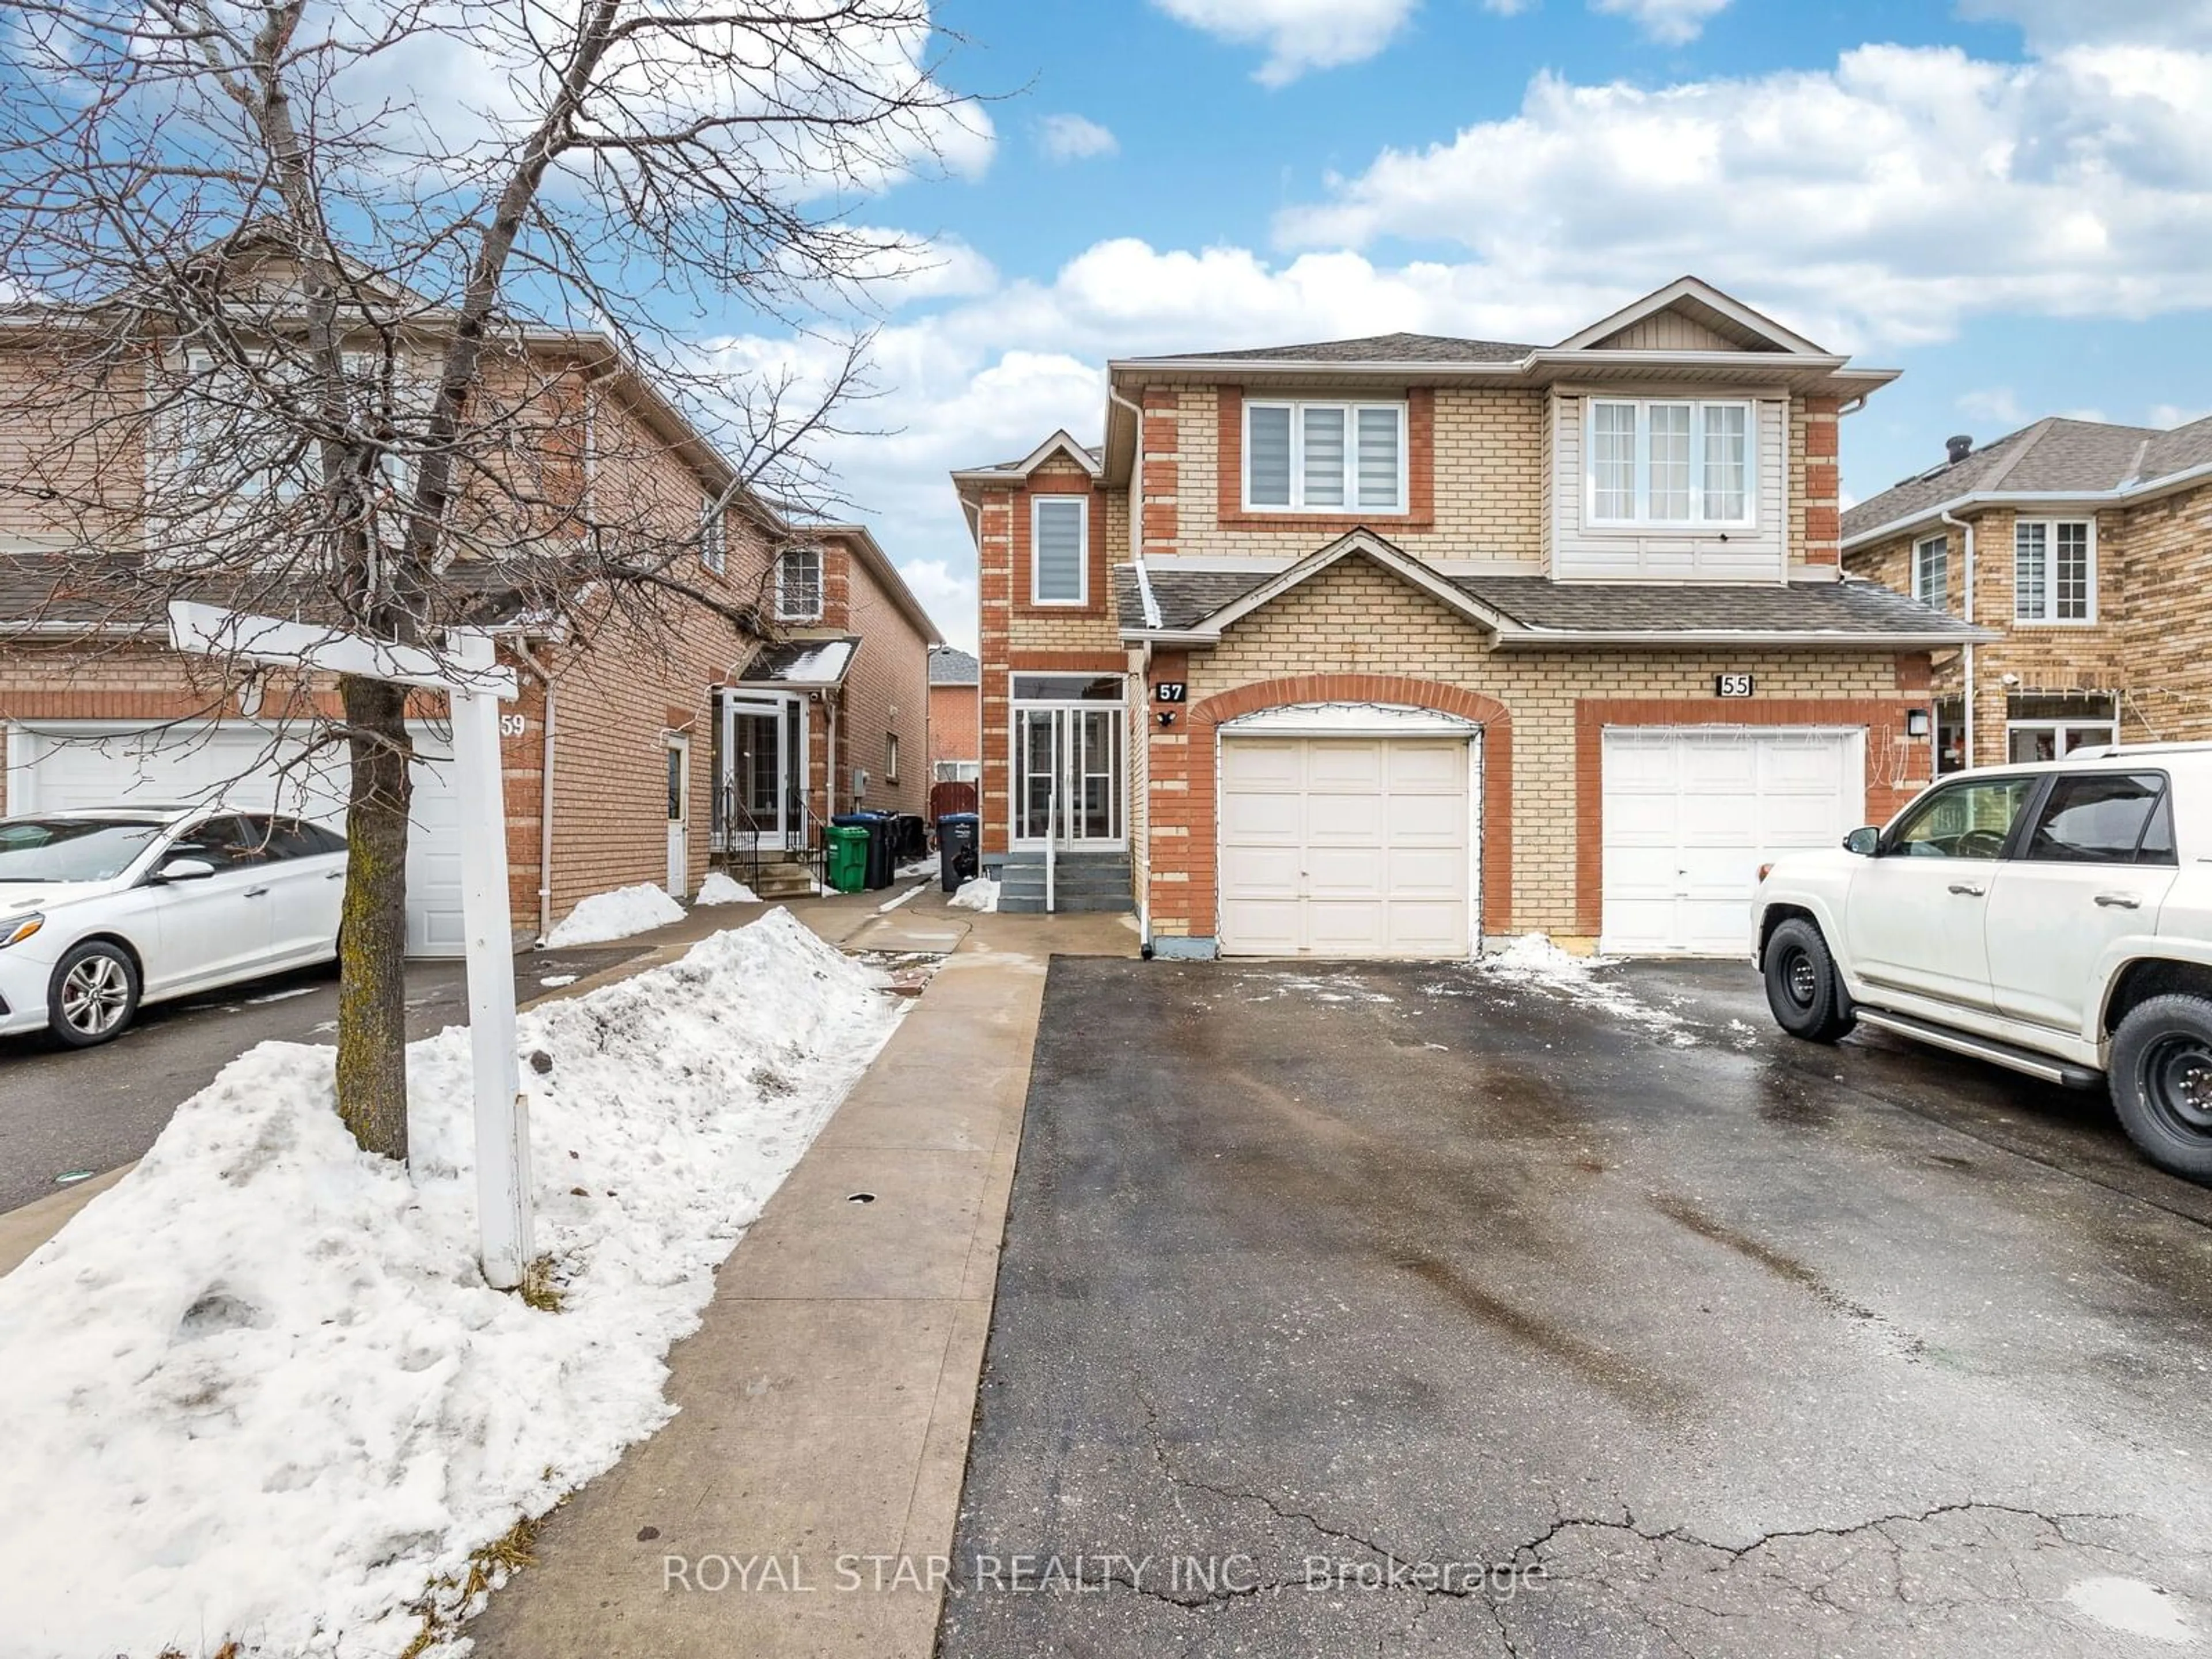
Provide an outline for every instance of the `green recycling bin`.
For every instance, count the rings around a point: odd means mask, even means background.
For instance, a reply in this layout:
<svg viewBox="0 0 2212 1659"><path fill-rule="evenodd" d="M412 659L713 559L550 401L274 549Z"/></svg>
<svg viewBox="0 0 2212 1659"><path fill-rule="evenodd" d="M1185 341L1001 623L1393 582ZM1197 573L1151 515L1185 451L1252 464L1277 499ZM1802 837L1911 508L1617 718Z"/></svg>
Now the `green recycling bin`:
<svg viewBox="0 0 2212 1659"><path fill-rule="evenodd" d="M866 885L870 832L864 825L831 825L824 830L827 848L826 872L829 886L840 893L853 893L863 890Z"/></svg>

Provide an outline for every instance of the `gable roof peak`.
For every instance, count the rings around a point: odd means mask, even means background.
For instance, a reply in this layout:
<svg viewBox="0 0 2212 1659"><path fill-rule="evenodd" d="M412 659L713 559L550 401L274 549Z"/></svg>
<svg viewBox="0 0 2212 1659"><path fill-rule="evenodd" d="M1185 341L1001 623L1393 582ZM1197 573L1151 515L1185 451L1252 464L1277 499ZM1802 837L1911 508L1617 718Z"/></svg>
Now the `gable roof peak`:
<svg viewBox="0 0 2212 1659"><path fill-rule="evenodd" d="M1607 342L1662 313L1675 312L1728 343L1723 349L1818 357L1832 356L1825 349L1692 274L1685 274L1562 340L1555 349L1572 351L1603 349Z"/></svg>

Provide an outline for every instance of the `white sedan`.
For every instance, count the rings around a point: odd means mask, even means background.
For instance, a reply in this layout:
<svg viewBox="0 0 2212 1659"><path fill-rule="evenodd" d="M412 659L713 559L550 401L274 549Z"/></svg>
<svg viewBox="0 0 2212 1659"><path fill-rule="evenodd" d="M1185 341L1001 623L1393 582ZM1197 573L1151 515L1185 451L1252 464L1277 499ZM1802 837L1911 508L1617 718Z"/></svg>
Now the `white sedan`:
<svg viewBox="0 0 2212 1659"><path fill-rule="evenodd" d="M343 837L318 825L257 811L205 808L82 810L0 819L0 1034L46 1030L68 1046L86 1047L109 1040L126 1027L143 1005L335 958L348 861Z"/></svg>

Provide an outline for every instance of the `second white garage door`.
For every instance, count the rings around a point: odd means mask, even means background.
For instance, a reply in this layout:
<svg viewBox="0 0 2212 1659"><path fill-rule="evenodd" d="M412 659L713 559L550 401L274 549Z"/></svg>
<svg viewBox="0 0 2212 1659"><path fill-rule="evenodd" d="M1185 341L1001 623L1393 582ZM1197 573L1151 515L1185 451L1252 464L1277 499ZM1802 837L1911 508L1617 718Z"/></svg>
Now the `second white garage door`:
<svg viewBox="0 0 2212 1659"><path fill-rule="evenodd" d="M1749 908L1760 865L1791 850L1832 846L1864 821L1863 730L1782 728L1768 731L1689 728L1608 729L1602 736L1602 951L1737 956L1747 953Z"/></svg>
<svg viewBox="0 0 2212 1659"><path fill-rule="evenodd" d="M1219 865L1221 950L1230 955L1433 957L1464 957L1471 947L1469 742L1457 738L1270 738L1224 736L1222 744Z"/></svg>
<svg viewBox="0 0 2212 1659"><path fill-rule="evenodd" d="M292 811L343 830L349 769L343 753L325 750L312 769L296 763L305 745L254 722L228 721L148 728L100 722L35 721L18 726L8 733L9 811L15 813L139 803L189 805L216 799ZM413 957L459 957L465 950L459 872L459 822L448 750L442 738L423 726L411 730L417 752L407 862L407 951ZM285 762L296 763L281 784L277 767Z"/></svg>

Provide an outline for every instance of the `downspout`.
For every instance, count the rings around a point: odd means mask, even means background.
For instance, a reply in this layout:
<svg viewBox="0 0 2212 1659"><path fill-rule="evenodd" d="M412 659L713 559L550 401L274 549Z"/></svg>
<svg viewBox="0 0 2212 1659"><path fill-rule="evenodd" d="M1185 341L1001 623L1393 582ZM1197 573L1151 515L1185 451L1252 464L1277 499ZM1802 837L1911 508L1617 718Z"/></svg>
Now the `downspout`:
<svg viewBox="0 0 2212 1659"><path fill-rule="evenodd" d="M556 737L556 690L553 679L520 638L513 643L515 654L544 688L541 775L540 844L538 892L538 938L541 945L551 930L551 878L553 839Z"/></svg>
<svg viewBox="0 0 2212 1659"><path fill-rule="evenodd" d="M1109 403L1131 411L1136 426L1128 513L1130 547L1133 573L1144 601L1147 627L1158 627L1157 611L1142 556L1143 538L1142 528L1144 448L1144 413L1141 406L1115 390L1109 375L1108 388ZM1145 861L1146 878L1136 895L1139 925L1140 952L1148 959L1154 951L1149 911L1150 849ZM1141 694L1139 701L1140 732L1149 751L1151 732L1148 704ZM1148 640L1144 647L1143 669L1149 670L1153 648ZM1146 835L1151 835L1149 801L1146 803ZM1148 751L1145 774L1149 780L1152 770ZM1049 848L1047 885L1050 886ZM1124 787L1127 783L1127 767L1125 762ZM1140 686L1148 677L1140 673ZM1136 860L1132 858L1133 878ZM1128 811L1125 802L1125 823Z"/></svg>
<svg viewBox="0 0 2212 1659"><path fill-rule="evenodd" d="M1976 646L1970 639L1963 647L1962 670L1964 693L1962 729L1964 764L1968 769L1978 764L1975 744ZM1964 586L1965 619L1971 628L1977 623L1975 607L1976 542L1974 526L1946 510L1940 514L1941 522L1962 532L1962 555L1965 565ZM1936 770L1940 774L1940 741L1938 738Z"/></svg>

